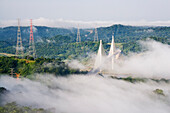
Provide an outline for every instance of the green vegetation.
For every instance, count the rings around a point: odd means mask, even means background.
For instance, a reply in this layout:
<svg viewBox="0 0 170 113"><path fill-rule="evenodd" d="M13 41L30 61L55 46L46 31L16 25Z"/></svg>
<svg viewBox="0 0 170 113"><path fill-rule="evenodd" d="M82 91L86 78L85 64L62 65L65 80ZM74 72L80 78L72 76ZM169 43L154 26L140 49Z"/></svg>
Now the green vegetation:
<svg viewBox="0 0 170 113"><path fill-rule="evenodd" d="M170 33L170 27L150 27L132 26L116 25L112 25L114 26L107 27L103 27L97 28L98 32L99 39L101 39L106 42L110 42L111 40L111 36L114 31L115 35L115 41L118 43L125 43L130 42L133 40L139 40L144 38L153 36L158 37L166 38L170 37L169 31ZM40 39L46 37L46 38L53 37L57 35L67 36L71 36L75 41L76 37L77 29L75 28L68 29L60 28L54 28L42 26L34 26L34 37L36 41L40 41ZM0 28L0 41L9 41L10 39L10 43L14 43L14 45L16 45L17 27L18 26L10 26L12 27L8 27ZM80 29L80 34L83 42L84 41L93 41L94 35L94 29ZM25 44L28 43L29 35L29 30L30 30L29 26L27 27L21 27L21 34L23 39L23 43Z"/></svg>
<svg viewBox="0 0 170 113"><path fill-rule="evenodd" d="M99 43L95 43L93 42L94 34L94 29L80 29L81 36L82 40L82 42L77 44L76 41L76 37L77 29L73 28L72 29L54 28L47 27L41 26L35 26L34 35L36 51L37 51L37 56L40 57L42 56L46 58L54 58L67 59L76 58L80 56L87 57L88 54L92 52L97 52L98 47ZM112 38L112 34L114 31L115 37L115 41L120 48L124 54L128 54L130 51L135 52L140 52L141 48L139 44L136 42L139 40L146 40L147 37L150 37L151 39L159 41L163 43L170 44L169 40L170 36L169 31L170 33L170 27L138 27L130 26L116 25L112 25L114 26L107 27L103 27L97 28L98 32L99 40L102 39L104 44L104 47L107 51L111 45L107 45L107 43L110 43ZM4 53L15 54L16 38L17 34L17 27L7 27L3 28L0 28L0 53ZM27 52L29 41L29 27L21 27L21 31L22 37L25 53Z"/></svg>
<svg viewBox="0 0 170 113"><path fill-rule="evenodd" d="M64 76L68 74L72 74L77 73L75 74L82 73L82 74L87 72L80 72L79 70L71 69L63 62L59 59L52 59L46 58L40 57L42 58L37 58L35 61L23 59L21 59L13 57L6 57L2 56L1 58L0 56L0 73L9 74L10 72L10 68L14 68L14 72L16 73L20 73L22 77L28 77L28 75L31 75L35 73L51 73L57 75Z"/></svg>
<svg viewBox="0 0 170 113"><path fill-rule="evenodd" d="M123 78L119 78L115 76L111 76L112 79L122 80L133 83L140 82L146 82L147 79L143 78L133 78L129 76L130 77Z"/></svg>
<svg viewBox="0 0 170 113"><path fill-rule="evenodd" d="M50 38L48 38L48 41L46 38L42 38L42 41L44 42L40 42L36 43L36 46L37 56L40 57L42 56L46 58L53 58L68 59L72 59L76 58L81 57L87 58L90 53L96 53L98 49L99 43L100 42L86 41L80 43L76 43L73 37L69 36L65 36L57 35L57 36ZM123 54L127 55L130 52L139 52L141 51L141 47L139 43L137 41L133 41L133 40L127 43L116 43L116 47L120 48L121 49ZM11 53L15 54L15 48L10 46L1 44L1 46L3 46L0 50L1 51L3 52L8 51L6 52ZM154 37L150 37L150 39L158 41L165 44L170 44L170 43L167 38ZM110 43L108 43L104 42L103 45L106 51L108 52L110 47ZM147 40L147 38L143 38L142 41ZM27 44L25 51L26 49L27 51L28 46Z"/></svg>
<svg viewBox="0 0 170 113"><path fill-rule="evenodd" d="M48 110L44 110L43 108L33 108L24 106L20 106L18 105L14 102L10 103L5 104L7 105L1 106L0 107L0 113L53 113L49 111Z"/></svg>
<svg viewBox="0 0 170 113"><path fill-rule="evenodd" d="M142 27L132 26L116 25L112 25L114 26L106 27L102 27L97 29L98 31L99 39L102 39L103 41L110 42L111 40L111 36L114 31L115 37L115 42L118 43L128 43L134 41L141 40L141 39L154 36L155 37L170 38L170 33L169 35L170 27Z"/></svg>
<svg viewBox="0 0 170 113"><path fill-rule="evenodd" d="M48 42L45 42L45 39L44 42L46 43L37 43L36 47L37 51L37 53L39 57L42 56L50 58L58 58L65 59L69 58L69 59L77 57L81 55L82 56L86 57L88 54L88 53L92 52L97 51L99 43L95 43L91 42L92 41L86 42L76 43L72 37L68 36L63 36L60 35L53 37L48 40Z"/></svg>
<svg viewBox="0 0 170 113"><path fill-rule="evenodd" d="M151 80L158 83L162 82L166 83L170 83L170 79L163 79L165 78L159 79L155 79L143 78L133 77L129 76L124 78L119 77L121 78L115 76L111 76L112 79L122 80L133 83L140 82L148 82L146 81Z"/></svg>
<svg viewBox="0 0 170 113"><path fill-rule="evenodd" d="M128 43L123 43L122 46L123 46L122 51L126 56L129 52L141 52L142 49L139 43L135 41L132 41ZM154 40L160 42L164 44L166 44L170 45L170 43L169 38L154 37L150 37L148 38L143 38L142 41L146 41L148 39Z"/></svg>
<svg viewBox="0 0 170 113"><path fill-rule="evenodd" d="M3 94L7 92L8 92L4 87L0 87L0 97L2 93Z"/></svg>
<svg viewBox="0 0 170 113"><path fill-rule="evenodd" d="M28 60L27 58L23 59L13 57L12 54L15 54L16 38L17 34L17 27L12 27L0 28L0 54L0 69L0 73L4 75L5 74L9 75L11 72L11 68L14 68L14 74L16 73L21 74L21 77L33 78L34 73L47 73L54 74L57 76L65 76L69 74L84 74L88 72L80 71L76 69L71 69L67 66L63 60L68 59L73 59L81 57L87 61L89 54L97 52L99 44L99 42L93 42L94 34L93 29L82 29L80 30L82 41L81 43L76 43L76 37L77 29L73 28L74 29L69 29L55 28L35 26L34 35L35 42L35 46L38 58L34 60L30 57ZM122 53L126 55L130 52L141 52L141 47L138 42L140 40L147 40L148 36L151 39L158 41L162 43L170 45L170 27L138 27L118 25L114 25L109 27L102 27L97 29L98 31L99 40L103 40L104 49L108 52L110 47L110 43L112 38L112 34L114 31L115 37L116 47L119 47L122 51ZM12 102L0 107L0 113L48 113L49 111L40 108L40 109L22 106L17 105L15 102ZM26 53L29 45L29 27L21 27L21 32L24 48L24 53ZM145 82L149 79L143 78L137 78L129 77L125 78L111 77L112 79L123 80L132 83ZM164 97L164 93L162 89L157 89L153 91L153 92L159 95L163 95ZM150 79L156 82L165 82L169 84L170 80L162 79L158 80ZM4 88L0 86L0 94L4 93L9 91ZM12 57L4 57L9 55ZM3 54L8 53L10 54Z"/></svg>
<svg viewBox="0 0 170 113"><path fill-rule="evenodd" d="M153 91L154 93L160 95L165 96L165 95L162 89L157 89Z"/></svg>

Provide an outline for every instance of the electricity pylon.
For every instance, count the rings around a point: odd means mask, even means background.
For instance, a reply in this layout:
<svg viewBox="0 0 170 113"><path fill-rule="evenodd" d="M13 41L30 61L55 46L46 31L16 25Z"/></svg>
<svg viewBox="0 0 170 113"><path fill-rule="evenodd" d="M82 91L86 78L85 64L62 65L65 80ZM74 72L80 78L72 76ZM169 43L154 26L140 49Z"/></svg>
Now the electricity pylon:
<svg viewBox="0 0 170 113"><path fill-rule="evenodd" d="M29 47L29 53L28 51L29 56L33 56L31 57L36 58L36 53L34 41L33 34L32 22L32 18L30 21L30 34Z"/></svg>
<svg viewBox="0 0 170 113"><path fill-rule="evenodd" d="M10 74L13 78L14 76L14 68L10 68L10 72L11 72Z"/></svg>
<svg viewBox="0 0 170 113"><path fill-rule="evenodd" d="M95 28L95 33L94 38L94 42L97 41L98 41L98 37L97 28Z"/></svg>
<svg viewBox="0 0 170 113"><path fill-rule="evenodd" d="M76 42L79 43L77 42L81 42L80 31L78 26L77 33L77 38Z"/></svg>
<svg viewBox="0 0 170 113"><path fill-rule="evenodd" d="M21 33L20 26L20 20L18 18L18 25L17 38L16 52L16 56L24 58L23 57L24 55L22 43Z"/></svg>

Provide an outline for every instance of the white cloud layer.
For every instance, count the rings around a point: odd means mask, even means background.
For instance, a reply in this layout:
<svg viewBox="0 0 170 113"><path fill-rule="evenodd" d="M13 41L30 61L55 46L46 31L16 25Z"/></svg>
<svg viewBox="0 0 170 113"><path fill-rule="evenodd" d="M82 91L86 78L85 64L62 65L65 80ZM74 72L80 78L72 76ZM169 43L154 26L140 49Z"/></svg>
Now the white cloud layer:
<svg viewBox="0 0 170 113"><path fill-rule="evenodd" d="M77 27L79 26L81 28L86 28L101 27L112 26L110 25L117 24L129 25L138 26L170 26L170 20L168 21L147 21L143 20L139 21L78 21L72 20L56 19L52 19L44 18L40 17L42 18L33 19L33 25L38 26L42 26L57 27L66 28ZM17 19L15 20L0 20L0 27L13 26L17 26ZM22 20L21 18L21 26L29 26L30 24L29 19L24 19Z"/></svg>
<svg viewBox="0 0 170 113"><path fill-rule="evenodd" d="M153 40L149 40L145 41L140 41L139 44L141 46L142 50L140 53L131 53L127 56L122 56L121 58L117 59L113 65L114 69L113 70L111 69L112 65L111 58L104 56L103 55L102 60L101 60L98 54L95 61L101 65L97 65L97 70L101 69L104 73L108 74L119 75L126 75L142 77L153 78L166 78L170 79L170 59L169 61L170 55L170 46L167 44L163 44L159 42L157 42ZM99 63L102 62L101 64ZM96 71L95 69L94 71Z"/></svg>
<svg viewBox="0 0 170 113"><path fill-rule="evenodd" d="M67 77L56 77L49 75L41 75L36 77L37 79L36 81L32 81L27 79L23 79L17 80L11 77L5 76L0 77L0 86L4 87L10 90L10 94L6 95L4 98L6 102L10 102L14 101L18 104L23 106L24 105L35 107L40 107L48 109L52 108L57 113L169 113L170 109L170 88L169 90L170 84L168 83L157 83L152 81L145 83L138 83L134 84L124 81L111 79L93 75L86 76L80 75L74 75ZM162 89L165 95L165 96L158 95L153 92L156 88Z"/></svg>
<svg viewBox="0 0 170 113"><path fill-rule="evenodd" d="M141 41L140 43L143 49L147 49L147 51L142 52L139 54L134 53L128 57L125 58L122 62L121 66L119 65L115 70L119 73L127 73L135 75L140 77L163 78L170 78L170 59L169 61L170 55L170 46L166 44L162 44L162 43L151 40L147 41Z"/></svg>

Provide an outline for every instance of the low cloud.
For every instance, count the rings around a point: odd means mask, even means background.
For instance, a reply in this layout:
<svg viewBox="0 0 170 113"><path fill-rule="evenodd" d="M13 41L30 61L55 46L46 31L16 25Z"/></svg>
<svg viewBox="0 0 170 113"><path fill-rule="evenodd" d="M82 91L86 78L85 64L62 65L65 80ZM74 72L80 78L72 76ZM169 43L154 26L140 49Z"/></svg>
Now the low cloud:
<svg viewBox="0 0 170 113"><path fill-rule="evenodd" d="M56 41L54 40L50 40L46 39L47 43L56 43Z"/></svg>
<svg viewBox="0 0 170 113"><path fill-rule="evenodd" d="M68 62L68 66L73 69L79 69L83 70L86 69L86 66L81 63L80 61L76 60L72 60Z"/></svg>
<svg viewBox="0 0 170 113"><path fill-rule="evenodd" d="M80 28L88 28L101 27L105 27L110 26L114 24L132 25L137 26L170 26L170 20L168 21L147 21L143 20L139 21L80 21L72 20L56 19L52 19L44 18L40 17L42 18L33 19L33 25L38 26L45 26L54 27L69 28L76 27L77 29L78 25ZM0 20L0 27L13 26L17 26L17 20ZM30 24L30 20L28 19L24 19L22 20L21 21L21 26L29 26Z"/></svg>
<svg viewBox="0 0 170 113"><path fill-rule="evenodd" d="M37 75L35 82L24 78L19 80L17 80L14 78L6 76L0 76L0 86L9 89L10 93L4 97L4 104L7 102L11 102L15 101L17 104L26 106L39 107L47 109L54 109L56 113L105 113L148 113L169 113L170 109L170 84L152 82L152 81L145 83L138 83L134 84L127 82L113 79L109 78L104 78L99 76L91 75L87 76L79 75L72 75L68 77L55 77L51 75ZM165 96L161 96L154 93L152 91L158 88L163 89Z"/></svg>
<svg viewBox="0 0 170 113"><path fill-rule="evenodd" d="M140 76L149 77L170 78L170 68L169 70L170 64L170 59L169 61L170 55L170 46L165 44L160 43L152 40L148 41L140 42L141 46L143 46L144 49L148 51L145 51L138 54L131 54L130 56L126 57L124 61L122 62L121 66L116 67L119 68L114 70L119 70L119 72L132 74Z"/></svg>
<svg viewBox="0 0 170 113"><path fill-rule="evenodd" d="M143 77L152 78L170 78L170 59L169 61L170 55L170 47L169 45L160 43L153 40L149 40L145 41L140 41L139 44L141 46L142 50L140 53L131 53L127 56L123 56L119 59L115 60L114 67L114 68L115 69L111 70L112 65L111 63L111 59L109 59L106 57L102 60L103 62L101 66L98 68L102 68L102 70L111 72L115 74L119 74L126 75ZM99 60L95 61L98 62L99 62Z"/></svg>
<svg viewBox="0 0 170 113"><path fill-rule="evenodd" d="M44 42L42 38L43 37L38 36L36 42L41 43L43 43Z"/></svg>
<svg viewBox="0 0 170 113"><path fill-rule="evenodd" d="M34 25L32 29L33 29L33 32L37 32L37 29Z"/></svg>

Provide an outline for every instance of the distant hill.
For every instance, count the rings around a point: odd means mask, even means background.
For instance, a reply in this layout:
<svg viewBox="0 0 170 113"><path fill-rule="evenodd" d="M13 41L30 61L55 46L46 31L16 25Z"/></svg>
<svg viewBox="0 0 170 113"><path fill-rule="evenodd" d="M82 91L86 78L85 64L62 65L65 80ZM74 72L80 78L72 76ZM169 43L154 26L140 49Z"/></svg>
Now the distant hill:
<svg viewBox="0 0 170 113"><path fill-rule="evenodd" d="M101 39L107 42L108 42L111 40L111 36L114 31L115 34L115 41L119 43L126 42L129 40L138 40L147 37L156 36L154 37L170 38L170 27L146 27L132 26L116 25L112 25L114 26L107 27L103 27L97 28L98 32L99 39ZM72 36L75 40L76 42L77 29L75 28L65 29L67 28L55 28L43 26L34 26L33 29L35 41L41 41L41 38L50 38L57 35ZM16 41L17 31L17 26L10 26L12 27L8 27L0 28L0 41L7 41L14 42ZM80 29L80 34L82 38L82 41L92 41L94 36L94 29ZM29 32L30 28L28 27L21 27L21 33L23 40L23 42L28 42L29 38Z"/></svg>
<svg viewBox="0 0 170 113"><path fill-rule="evenodd" d="M37 41L41 40L42 37L52 37L58 35L67 35L72 33L71 30L62 28L54 28L42 26L34 26L33 28L33 32L35 40ZM15 42L17 37L17 28L18 30L17 26L12 26L10 27L0 28L0 41L8 41L6 40L10 41L9 40L12 42ZM21 36L23 40L23 42L27 42L29 39L30 27L21 27Z"/></svg>
<svg viewBox="0 0 170 113"><path fill-rule="evenodd" d="M146 27L132 26L116 25L112 25L114 26L106 27L102 27L97 29L98 31L99 39L101 39L107 42L107 41L111 41L111 36L114 31L115 37L115 42L120 43L125 43L129 42L133 40L138 40L148 37L155 37L170 38L170 27Z"/></svg>
<svg viewBox="0 0 170 113"><path fill-rule="evenodd" d="M88 53L95 52L96 52L98 47L99 43L93 43L94 31L94 29L80 29L81 37L83 42L78 44L74 42L76 42L77 34L77 29L74 28L70 29L58 28L54 28L42 26L35 26L33 27L35 43L38 57L42 56L46 57L55 58L62 58L62 59L78 57L80 55L86 57ZM140 27L132 26L116 25L112 25L114 26L107 27L103 27L97 28L98 32L99 40L102 39L104 43L105 49L107 49L111 46L106 43L110 43L112 34L114 32L115 37L115 41L117 44L118 42L121 47L122 51L126 54L130 51L134 51L135 52L139 50L138 46L136 43L137 40L142 40L148 37L155 37L155 41L158 37L159 39L158 41L162 40L166 40L166 42L170 41L170 27ZM16 39L17 33L17 27L7 27L3 28L0 28L0 53L4 53L15 54ZM21 35L23 40L23 44L25 52L27 51L29 42L29 27L21 27Z"/></svg>

